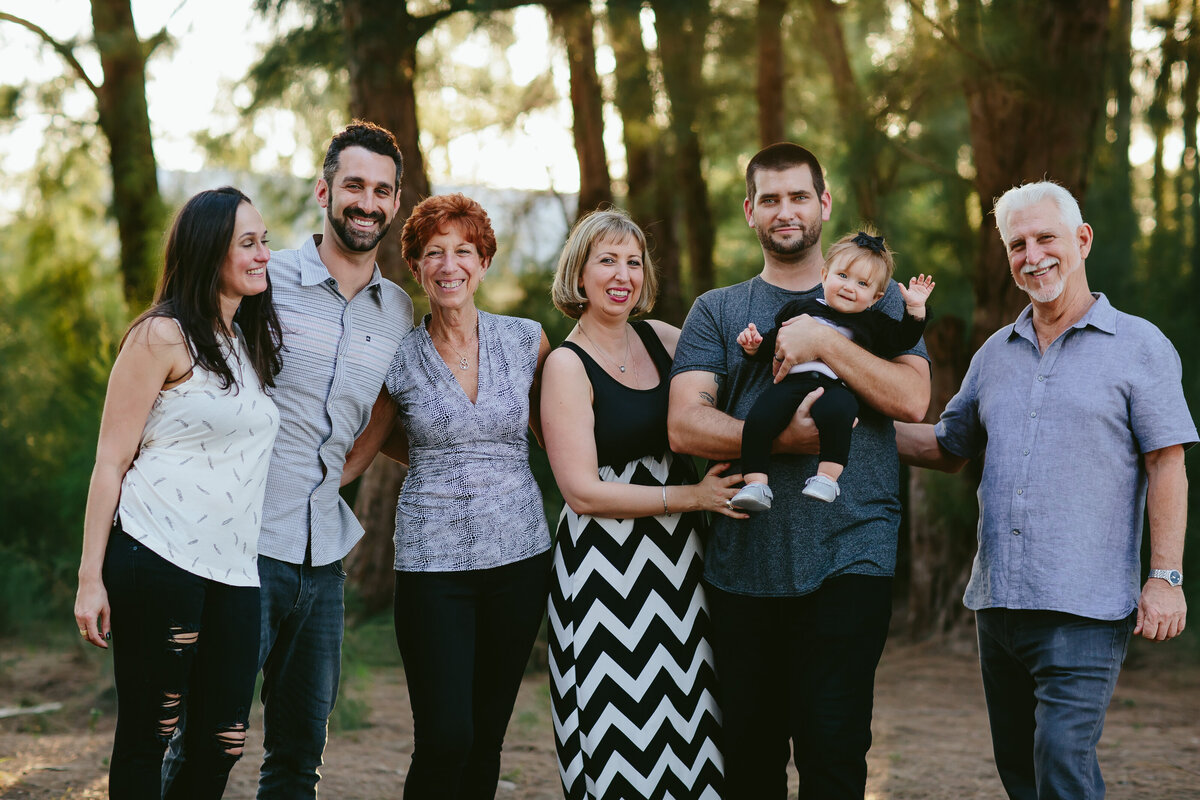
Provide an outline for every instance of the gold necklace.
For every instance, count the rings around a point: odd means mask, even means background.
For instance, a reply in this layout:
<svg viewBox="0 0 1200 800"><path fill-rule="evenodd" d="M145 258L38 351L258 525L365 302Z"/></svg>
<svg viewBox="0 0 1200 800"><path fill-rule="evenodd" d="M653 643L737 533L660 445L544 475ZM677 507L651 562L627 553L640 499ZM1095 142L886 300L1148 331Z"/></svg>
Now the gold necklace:
<svg viewBox="0 0 1200 800"><path fill-rule="evenodd" d="M625 326L625 342L626 346L625 357L625 362L619 364L614 360L597 344L593 338L588 335L580 320L577 324L581 332L597 350L611 365L616 367L621 373L625 373L627 364L629 359L630 349L628 331L628 325Z"/></svg>

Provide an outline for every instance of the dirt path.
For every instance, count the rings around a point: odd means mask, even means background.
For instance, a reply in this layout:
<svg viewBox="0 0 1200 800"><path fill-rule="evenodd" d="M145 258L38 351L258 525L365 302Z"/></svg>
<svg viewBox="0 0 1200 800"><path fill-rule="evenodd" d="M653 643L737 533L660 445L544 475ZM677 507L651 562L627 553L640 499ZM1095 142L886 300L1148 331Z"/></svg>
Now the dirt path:
<svg viewBox="0 0 1200 800"><path fill-rule="evenodd" d="M994 770L974 646L968 639L935 644L889 644L878 674L874 735L867 797L876 800L969 800L1004 796ZM82 651L54 654L30 651L12 642L0 642L0 708L62 702L61 712L0 719L0 797L45 800L105 797L107 760L113 729L111 673L103 656ZM1100 751L1111 800L1200 797L1200 668L1164 648L1136 642L1112 703ZM334 733L329 744L320 795L339 800L370 800L399 797L412 743L410 712L402 674L395 668L377 668L352 675L346 694L369 726ZM525 680L506 742L499 799L547 800L561 797L554 756L545 676L533 675ZM261 751L256 718L247 755L236 767L225 796L231 800L252 799Z"/></svg>

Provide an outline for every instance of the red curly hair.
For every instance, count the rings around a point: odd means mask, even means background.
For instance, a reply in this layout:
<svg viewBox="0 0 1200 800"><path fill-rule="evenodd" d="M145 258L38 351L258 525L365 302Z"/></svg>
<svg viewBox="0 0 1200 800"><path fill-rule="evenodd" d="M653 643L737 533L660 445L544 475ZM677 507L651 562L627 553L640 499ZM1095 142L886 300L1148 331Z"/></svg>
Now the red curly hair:
<svg viewBox="0 0 1200 800"><path fill-rule="evenodd" d="M497 250L496 238L488 214L478 202L459 193L429 197L417 204L405 223L401 233L402 255L411 265L420 260L423 247L434 235L453 226L471 243L475 246L483 260L490 261Z"/></svg>

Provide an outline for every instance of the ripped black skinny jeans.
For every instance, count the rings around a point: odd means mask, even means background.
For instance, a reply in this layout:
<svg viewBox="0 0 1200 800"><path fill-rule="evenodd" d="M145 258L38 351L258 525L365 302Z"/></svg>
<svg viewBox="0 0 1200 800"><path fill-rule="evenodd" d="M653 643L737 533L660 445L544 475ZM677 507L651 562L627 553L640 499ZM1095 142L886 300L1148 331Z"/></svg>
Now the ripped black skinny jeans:
<svg viewBox="0 0 1200 800"><path fill-rule="evenodd" d="M260 632L259 587L238 587L199 577L168 562L116 527L112 529L102 572L112 611L112 644L117 694L117 725L110 767L109 792L113 799L163 798L161 770L165 750L182 711L188 712L185 733L189 756L166 798L219 798L243 747L256 677Z"/></svg>

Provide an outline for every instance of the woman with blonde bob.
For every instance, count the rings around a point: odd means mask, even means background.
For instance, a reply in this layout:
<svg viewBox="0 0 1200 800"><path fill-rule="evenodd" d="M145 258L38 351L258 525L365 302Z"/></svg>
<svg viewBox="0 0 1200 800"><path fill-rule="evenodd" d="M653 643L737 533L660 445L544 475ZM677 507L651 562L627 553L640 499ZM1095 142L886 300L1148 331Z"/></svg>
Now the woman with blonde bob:
<svg viewBox="0 0 1200 800"><path fill-rule="evenodd" d="M670 452L666 429L669 370L680 330L663 322L629 320L652 309L658 282L642 230L621 210L600 210L578 221L560 256L552 288L554 306L578 322L563 344L548 356L543 376L542 419L548 458L566 503L558 526L550 600L551 691L560 774L567 798L665 797L692 798L720 796L722 773L712 652L708 642L708 620L701 583L703 510L744 518L726 505L741 477L721 474L729 465L717 464L698 483L691 459Z"/></svg>

